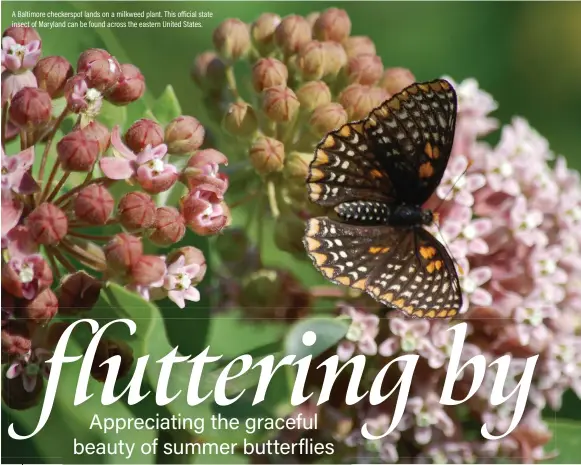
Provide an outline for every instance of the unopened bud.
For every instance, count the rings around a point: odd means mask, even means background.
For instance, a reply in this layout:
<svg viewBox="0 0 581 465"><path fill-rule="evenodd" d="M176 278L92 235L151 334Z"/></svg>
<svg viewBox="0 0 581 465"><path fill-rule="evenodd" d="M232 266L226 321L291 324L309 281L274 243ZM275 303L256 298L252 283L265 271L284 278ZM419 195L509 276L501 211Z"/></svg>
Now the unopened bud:
<svg viewBox="0 0 581 465"><path fill-rule="evenodd" d="M143 255L143 245L141 239L126 233L119 233L104 247L104 251L108 266L113 271L124 271L131 267Z"/></svg>
<svg viewBox="0 0 581 465"><path fill-rule="evenodd" d="M348 116L346 110L338 103L332 102L327 104L317 107L312 114L309 122L311 131L315 136L320 137L335 129L337 129L348 121Z"/></svg>
<svg viewBox="0 0 581 465"><path fill-rule="evenodd" d="M260 58L253 67L252 76L254 89L258 92L270 87L277 86L286 86L288 78L288 69L282 62L274 58Z"/></svg>
<svg viewBox="0 0 581 465"><path fill-rule="evenodd" d="M41 41L41 38L37 31L32 27L26 26L11 26L6 29L2 35L2 37L12 37L14 41L21 45L26 45L34 41Z"/></svg>
<svg viewBox="0 0 581 465"><path fill-rule="evenodd" d="M185 220L177 209L173 207L159 207L156 211L155 220L153 226L153 231L148 238L155 244L161 246L167 246L178 243L184 237L186 228Z"/></svg>
<svg viewBox="0 0 581 465"><path fill-rule="evenodd" d="M117 60L106 51L101 49L89 49L80 55L77 65L77 73L83 73L89 87L99 90L101 92L105 92L113 88L118 82L121 76L121 68Z"/></svg>
<svg viewBox="0 0 581 465"><path fill-rule="evenodd" d="M273 51L275 46L274 41L274 34L277 27L281 21L281 17L273 13L263 13L258 18L251 26L251 36L254 44L259 53L264 56Z"/></svg>
<svg viewBox="0 0 581 465"><path fill-rule="evenodd" d="M329 40L337 42L341 42L348 37L351 31L351 21L345 10L334 8L329 8L321 13L315 22L313 29L314 34L317 39L325 41Z"/></svg>
<svg viewBox="0 0 581 465"><path fill-rule="evenodd" d="M11 122L21 128L26 129L30 129L43 126L50 121L52 110L52 103L51 98L48 92L42 89L30 87L24 87L15 94L10 103L9 112Z"/></svg>
<svg viewBox="0 0 581 465"><path fill-rule="evenodd" d="M153 255L141 255L132 266L130 271L132 280L133 283L139 285L150 285L160 281L164 276L166 272L166 266L164 260L160 257Z"/></svg>
<svg viewBox="0 0 581 465"><path fill-rule="evenodd" d="M325 75L328 77L336 77L340 72L346 65L348 60L347 55L343 47L338 43L330 41L327 41L323 43L325 49Z"/></svg>
<svg viewBox="0 0 581 465"><path fill-rule="evenodd" d="M52 203L42 203L30 213L26 220L26 224L35 243L46 245L56 245L65 237L68 231L68 222L67 217L63 211Z"/></svg>
<svg viewBox="0 0 581 465"><path fill-rule="evenodd" d="M305 153L294 151L292 151L288 156L286 160L283 173L286 179L295 179L303 181L306 179L309 167L309 165L313 159L313 155L309 153Z"/></svg>
<svg viewBox="0 0 581 465"><path fill-rule="evenodd" d="M56 295L49 287L41 292L32 300L26 302L21 309L22 315L27 321L29 328L33 329L37 325L44 325L50 321L58 311L58 301Z"/></svg>
<svg viewBox="0 0 581 465"><path fill-rule="evenodd" d="M97 302L99 298L102 286L99 281L84 271L79 271L72 274L65 276L60 286L57 291L58 295L59 311L60 314L71 315L77 314L78 312L91 310Z"/></svg>
<svg viewBox="0 0 581 465"><path fill-rule="evenodd" d="M284 145L281 141L269 137L261 136L255 140L250 149L249 154L251 162L254 167L259 174L264 175L283 170L285 157Z"/></svg>
<svg viewBox="0 0 581 465"><path fill-rule="evenodd" d="M77 129L64 136L57 144L57 154L63 170L77 172L86 172L91 171L100 151L100 145L99 141L95 139L93 135L88 133L83 129Z"/></svg>
<svg viewBox="0 0 581 465"><path fill-rule="evenodd" d="M204 126L194 117L185 115L181 115L173 119L165 128L165 140L168 147L168 152L172 154L181 155L187 155L192 153L201 147L204 141L206 132Z"/></svg>
<svg viewBox="0 0 581 465"><path fill-rule="evenodd" d="M349 59L355 57L359 55L366 54L376 55L376 48L374 42L367 36L350 36L345 39L342 44L344 48Z"/></svg>
<svg viewBox="0 0 581 465"><path fill-rule="evenodd" d="M197 56L192 66L191 75L197 85L204 89L211 90L220 89L226 81L225 62L213 51L207 51Z"/></svg>
<svg viewBox="0 0 581 465"><path fill-rule="evenodd" d="M125 134L125 144L135 153L141 152L149 145L156 147L164 142L164 132L162 127L156 122L150 119L142 118L133 123L128 129Z"/></svg>
<svg viewBox="0 0 581 465"><path fill-rule="evenodd" d="M121 361L118 373L118 378L124 378L130 371L134 361L133 351L127 343L121 340L105 339L101 339L98 344L91 368L91 376L96 380L100 382L105 382L109 369L109 364L105 362L112 357L119 356Z"/></svg>
<svg viewBox="0 0 581 465"><path fill-rule="evenodd" d="M105 225L110 217L114 207L115 202L113 197L105 186L101 184L91 184L81 190L74 200L74 211L77 218L91 225Z"/></svg>
<svg viewBox="0 0 581 465"><path fill-rule="evenodd" d="M326 63L326 48L323 43L316 40L311 40L300 49L297 63L304 80L317 80L325 76L327 70Z"/></svg>
<svg viewBox="0 0 581 465"><path fill-rule="evenodd" d="M387 68L384 72L379 83L379 86L387 91L390 95L394 95L400 92L405 88L413 84L416 80L414 75L408 68Z"/></svg>
<svg viewBox="0 0 581 465"><path fill-rule="evenodd" d="M293 90L285 86L276 86L264 90L262 96L263 97L262 104L263 110L268 117L273 121L280 123L290 122L296 115L300 106L298 99Z"/></svg>
<svg viewBox="0 0 581 465"><path fill-rule="evenodd" d="M107 94L107 100L119 106L126 105L135 101L142 97L146 90L145 79L139 68L132 64L121 64L120 67L121 74L116 84Z"/></svg>
<svg viewBox="0 0 581 465"><path fill-rule="evenodd" d="M246 55L251 47L251 42L249 28L247 24L238 19L231 18L224 21L213 31L213 42L216 49L220 56L227 60L236 60Z"/></svg>
<svg viewBox="0 0 581 465"><path fill-rule="evenodd" d="M311 81L304 84L297 90L296 94L299 101L301 109L311 113L316 108L331 102L332 96L331 92L327 84L322 81Z"/></svg>
<svg viewBox="0 0 581 465"><path fill-rule="evenodd" d="M247 137L253 135L258 128L258 120L255 111L250 105L245 102L236 102L230 104L223 120L223 125L225 130L232 135L238 137Z"/></svg>
<svg viewBox="0 0 581 465"><path fill-rule="evenodd" d="M312 39L312 35L311 26L305 18L297 15L289 15L282 19L282 20L275 30L275 42L282 50L287 57L298 52L300 48Z"/></svg>
<svg viewBox="0 0 581 465"><path fill-rule="evenodd" d="M130 232L151 227L155 221L156 209L155 203L149 195L143 192L130 192L123 196L119 202L117 216L122 226Z"/></svg>
<svg viewBox="0 0 581 465"><path fill-rule="evenodd" d="M74 74L72 66L64 57L58 56L48 56L40 60L33 69L34 74L38 83L38 87L48 92L51 98L57 98L62 96L66 82Z"/></svg>
<svg viewBox="0 0 581 465"><path fill-rule="evenodd" d="M382 75L383 71L383 65L380 57L376 55L366 54L361 54L350 59L347 64L346 71L347 78L349 83L357 83L365 85L373 85L378 82Z"/></svg>
<svg viewBox="0 0 581 465"><path fill-rule="evenodd" d="M348 116L348 120L358 120L367 117L370 111L385 101L390 96L384 89L356 84L351 84L342 91L338 100L347 112Z"/></svg>
<svg viewBox="0 0 581 465"><path fill-rule="evenodd" d="M84 133L88 138L93 139L97 141L99 145L99 152L104 153L108 148L110 144L110 133L108 127L96 120L93 120L87 125L83 129Z"/></svg>

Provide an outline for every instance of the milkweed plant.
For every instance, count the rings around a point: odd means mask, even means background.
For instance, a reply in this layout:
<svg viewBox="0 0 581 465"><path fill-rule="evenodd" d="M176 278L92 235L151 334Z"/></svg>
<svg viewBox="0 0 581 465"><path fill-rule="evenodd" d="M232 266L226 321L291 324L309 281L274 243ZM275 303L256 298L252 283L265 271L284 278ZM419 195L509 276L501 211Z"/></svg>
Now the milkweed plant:
<svg viewBox="0 0 581 465"><path fill-rule="evenodd" d="M471 78L458 83L446 76L458 93L458 116L452 154L443 181L425 207L436 209L440 219L431 231L448 248L458 265L464 304L458 320L410 319L387 309L364 294L303 276L299 271L312 266L302 246L305 220L321 213L320 207L308 202L305 180L315 146L327 132L365 116L375 107L416 80L411 70L385 66L370 37L351 35L351 22L345 10L333 8L306 16L264 13L251 24L228 18L213 31L214 48L195 57L190 75L201 93L207 117L204 126L193 116L177 115L162 125L152 114L122 128L102 122L100 111L137 102L145 90L144 77L132 64L121 64L105 50L89 49L78 58L76 69L62 56L41 57L41 39L32 28L10 28L2 39L2 350L4 402L14 410L32 407L41 395L47 355L63 324L60 317L89 313L110 281L153 301L169 298L187 314L194 313L206 264L202 252L181 241L187 228L202 236L218 234L211 244L219 260L211 285L216 313L236 308L247 325L279 320L292 325L322 311L349 322L341 340L318 357L337 354L342 362L359 353L367 356L364 390L385 364L402 354L419 354L420 358L404 416L395 432L374 442L361 436L362 423L386 431L395 403L344 405L347 383L338 381L327 404L304 404L291 414L319 415L319 430L300 433L282 430L278 436L294 441L297 433L336 443L334 462L471 463L501 458L527 463L552 456L546 446L552 435L541 414L545 408L559 410L565 390L581 396L581 191L579 174L568 167L564 157L552 154L547 141L519 116L503 127L492 115L498 103ZM439 404L453 337L447 329L460 320L468 323L468 334L462 355L465 360L482 353L489 362L506 353L513 358L505 393L516 387L527 358L540 353L524 416L517 428L502 440L490 441L481 438L478 426L486 422L490 433L507 431L515 404L490 405L489 400L494 374L490 368L481 388L463 405L450 407ZM123 340L104 340L103 357L124 353L130 371L132 355ZM464 397L471 386L470 376L457 380L458 397ZM314 368L308 382L315 390L322 380ZM158 246L159 254L144 253L147 242ZM492 146L484 137L498 132L500 141ZM97 379L105 377L102 368L93 373ZM294 457L299 462L317 457Z"/></svg>

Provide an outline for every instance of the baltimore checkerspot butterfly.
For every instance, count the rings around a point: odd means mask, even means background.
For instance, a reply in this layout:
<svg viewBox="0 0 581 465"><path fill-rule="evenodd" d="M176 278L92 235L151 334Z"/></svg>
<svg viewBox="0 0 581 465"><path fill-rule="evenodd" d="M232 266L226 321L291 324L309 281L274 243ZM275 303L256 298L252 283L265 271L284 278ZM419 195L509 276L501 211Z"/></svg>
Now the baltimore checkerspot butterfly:
<svg viewBox="0 0 581 465"><path fill-rule="evenodd" d="M304 244L316 267L332 282L365 291L378 301L414 317L443 318L456 316L462 305L462 294L454 262L444 246L423 227L434 222L435 213L422 207L440 183L449 159L454 137L457 109L457 94L449 82L441 79L411 85L376 108L364 119L346 124L331 132L317 145L314 158L310 165L307 181L310 200L331 210L329 215L308 220Z"/></svg>

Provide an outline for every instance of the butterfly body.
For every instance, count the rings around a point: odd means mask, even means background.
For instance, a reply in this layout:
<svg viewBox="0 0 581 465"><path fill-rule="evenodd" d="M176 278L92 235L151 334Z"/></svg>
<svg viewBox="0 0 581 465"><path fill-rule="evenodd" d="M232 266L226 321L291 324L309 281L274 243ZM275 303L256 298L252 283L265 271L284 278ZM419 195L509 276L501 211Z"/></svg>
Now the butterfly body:
<svg viewBox="0 0 581 465"><path fill-rule="evenodd" d="M455 91L446 80L413 84L372 111L367 118L347 124L328 134L317 146L307 179L310 200L322 206L334 209L328 215L308 220L304 242L307 251L316 267L331 281L365 291L378 301L414 317L441 318L455 316L462 305L462 295L454 262L442 244L423 227L434 222L434 212L421 207L433 193L440 182L448 162L454 137L457 104Z"/></svg>

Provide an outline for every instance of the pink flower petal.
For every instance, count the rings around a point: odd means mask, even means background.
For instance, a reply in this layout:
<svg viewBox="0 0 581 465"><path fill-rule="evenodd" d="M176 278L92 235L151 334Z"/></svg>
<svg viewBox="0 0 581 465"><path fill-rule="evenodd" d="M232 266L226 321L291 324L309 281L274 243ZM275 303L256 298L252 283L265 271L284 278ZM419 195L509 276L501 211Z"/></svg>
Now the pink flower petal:
<svg viewBox="0 0 581 465"><path fill-rule="evenodd" d="M118 124L113 129L111 133L111 145L116 152L124 158L128 160L136 160L137 156L122 142L120 134L120 129ZM125 178L110 178L113 179L127 179ZM86 81L82 81L83 83Z"/></svg>
<svg viewBox="0 0 581 465"><path fill-rule="evenodd" d="M185 307L184 292L185 291L177 290L172 290L168 292L168 298L174 302L178 307L182 309Z"/></svg>
<svg viewBox="0 0 581 465"><path fill-rule="evenodd" d="M350 359L353 355L355 351L355 344L350 341L342 341L338 346L337 350L337 354L340 361L346 361Z"/></svg>
<svg viewBox="0 0 581 465"><path fill-rule="evenodd" d="M21 374L23 369L21 364L16 362L10 365L6 372L6 378L11 379L13 379L17 377Z"/></svg>
<svg viewBox="0 0 581 465"><path fill-rule="evenodd" d="M198 289L192 286L190 287L184 291L184 298L187 300L193 301L194 302L198 302L200 299L200 293Z"/></svg>
<svg viewBox="0 0 581 465"><path fill-rule="evenodd" d="M115 180L119 180L128 179L132 177L134 173L134 166L130 160L111 156L102 158L99 162L100 167L104 174L107 178Z"/></svg>
<svg viewBox="0 0 581 465"><path fill-rule="evenodd" d="M493 300L491 294L487 291L481 288L477 288L471 295L470 300L474 305L479 306L490 306Z"/></svg>

